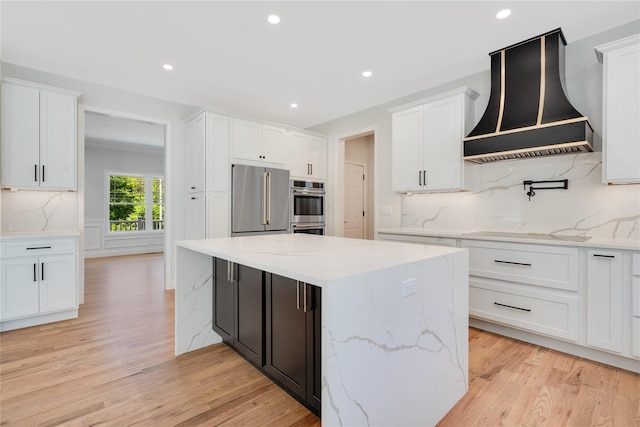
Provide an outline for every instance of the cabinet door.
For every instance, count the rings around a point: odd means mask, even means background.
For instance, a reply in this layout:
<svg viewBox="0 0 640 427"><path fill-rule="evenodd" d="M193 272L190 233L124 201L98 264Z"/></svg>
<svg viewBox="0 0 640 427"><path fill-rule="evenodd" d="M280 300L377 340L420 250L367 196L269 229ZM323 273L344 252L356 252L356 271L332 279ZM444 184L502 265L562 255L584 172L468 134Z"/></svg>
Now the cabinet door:
<svg viewBox="0 0 640 427"><path fill-rule="evenodd" d="M230 233L229 206L229 194L226 192L207 192L206 197L206 238L212 238L229 237Z"/></svg>
<svg viewBox="0 0 640 427"><path fill-rule="evenodd" d="M310 161L308 157L308 135L292 132L289 134L290 160L290 175L293 177L297 177L305 179L309 177L311 172Z"/></svg>
<svg viewBox="0 0 640 427"><path fill-rule="evenodd" d="M206 228L205 193L191 193L186 195L185 208L185 239L189 240L192 239L202 239L206 238Z"/></svg>
<svg viewBox="0 0 640 427"><path fill-rule="evenodd" d="M301 307L301 301L302 297L298 283L294 280L273 274L267 274L266 301L266 358L265 371L279 382L291 392L302 399L306 399L307 387L306 378L307 374L306 361L306 314Z"/></svg>
<svg viewBox="0 0 640 427"><path fill-rule="evenodd" d="M39 308L38 257L29 258L2 260L1 267L2 281L0 287L0 320L7 320L39 313Z"/></svg>
<svg viewBox="0 0 640 427"><path fill-rule="evenodd" d="M605 54L604 77L603 146L603 182L608 183L640 183L640 177L640 118L640 43L637 42Z"/></svg>
<svg viewBox="0 0 640 427"><path fill-rule="evenodd" d="M327 179L327 139L311 136L308 141L308 158L311 165L311 177L315 179L320 179L322 180Z"/></svg>
<svg viewBox="0 0 640 427"><path fill-rule="evenodd" d="M207 191L216 191L225 192L229 191L230 168L229 159L229 121L228 117L206 112L206 165L205 170Z"/></svg>
<svg viewBox="0 0 640 427"><path fill-rule="evenodd" d="M306 332L307 340L307 397L306 401L319 413L321 410L321 393L322 383L321 358L321 288L319 287L306 284L309 307L310 311L307 312Z"/></svg>
<svg viewBox="0 0 640 427"><path fill-rule="evenodd" d="M243 265L238 265L237 284L236 326L235 328L237 335L235 341L236 350L246 358L257 366L264 366L264 352L263 305L264 293L263 272Z"/></svg>
<svg viewBox="0 0 640 427"><path fill-rule="evenodd" d="M234 283L230 281L231 274L235 272L236 265L228 261L214 257L213 262L213 270L214 274L213 285L213 313L212 326L213 330L219 334L224 341L233 345L233 340L235 335L234 322L235 304L234 287Z"/></svg>
<svg viewBox="0 0 640 427"><path fill-rule="evenodd" d="M242 120L234 120L234 133L233 137L234 143L234 151L233 156L237 159L253 160L254 161L260 160L262 155L260 152L261 138L261 124Z"/></svg>
<svg viewBox="0 0 640 427"><path fill-rule="evenodd" d="M423 162L424 154L423 149L424 127L424 117L422 105L394 113L392 117L392 181L393 191L398 192L407 192L424 190L422 177L424 166Z"/></svg>
<svg viewBox="0 0 640 427"><path fill-rule="evenodd" d="M40 91L40 187L56 189L76 189L76 114L76 105L77 101L75 96L54 92Z"/></svg>
<svg viewBox="0 0 640 427"><path fill-rule="evenodd" d="M39 150L39 93L37 89L2 83L1 100L1 139L0 143L1 165L1 182L3 186L12 186L26 188L39 186L40 167Z"/></svg>
<svg viewBox="0 0 640 427"><path fill-rule="evenodd" d="M289 163L289 148L286 130L278 127L263 125L261 132L261 153L263 161L278 165L284 167L288 167Z"/></svg>
<svg viewBox="0 0 640 427"><path fill-rule="evenodd" d="M426 189L431 191L454 190L462 188L462 169L463 165L462 154L463 124L463 103L461 95L429 103L424 106L424 122L425 135L424 162Z"/></svg>
<svg viewBox="0 0 640 427"><path fill-rule="evenodd" d="M622 317L623 309L622 286L622 258L620 252L588 250L587 257L587 345L618 353L622 352Z"/></svg>
<svg viewBox="0 0 640 427"><path fill-rule="evenodd" d="M63 256L54 256L40 257L40 282L39 286L40 294L40 311L41 313L77 308L76 269L75 255L65 255Z"/></svg>
<svg viewBox="0 0 640 427"><path fill-rule="evenodd" d="M201 114L186 124L185 129L185 161L184 166L186 191L190 192L205 191L205 143L206 127L205 114Z"/></svg>

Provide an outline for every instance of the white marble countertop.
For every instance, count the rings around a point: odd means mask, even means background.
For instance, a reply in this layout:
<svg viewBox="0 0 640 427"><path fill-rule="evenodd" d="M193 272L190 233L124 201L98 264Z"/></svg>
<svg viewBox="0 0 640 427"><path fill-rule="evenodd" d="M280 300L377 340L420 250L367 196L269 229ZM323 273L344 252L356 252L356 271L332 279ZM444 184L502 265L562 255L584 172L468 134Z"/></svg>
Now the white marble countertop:
<svg viewBox="0 0 640 427"><path fill-rule="evenodd" d="M64 231L46 231L24 232L6 232L0 233L0 239L19 239L23 238L27 239L40 238L67 237L76 237L80 236L80 230L66 230Z"/></svg>
<svg viewBox="0 0 640 427"><path fill-rule="evenodd" d="M485 240L537 244L594 248L626 250L640 250L640 240L630 239L625 239L603 238L594 237L584 241L561 240L565 236L544 234L540 233L519 233L497 232L474 230L466 230L462 231L450 230L439 230L416 228L389 228L387 229L377 229L378 233L406 235L439 237L456 239ZM486 233L486 235L480 235L474 233ZM575 236L566 236L570 238Z"/></svg>
<svg viewBox="0 0 640 427"><path fill-rule="evenodd" d="M198 252L322 287L334 281L392 267L410 263L460 251L461 249L429 246L419 246L400 243L325 236L318 236L301 234L287 234L179 241L177 245Z"/></svg>

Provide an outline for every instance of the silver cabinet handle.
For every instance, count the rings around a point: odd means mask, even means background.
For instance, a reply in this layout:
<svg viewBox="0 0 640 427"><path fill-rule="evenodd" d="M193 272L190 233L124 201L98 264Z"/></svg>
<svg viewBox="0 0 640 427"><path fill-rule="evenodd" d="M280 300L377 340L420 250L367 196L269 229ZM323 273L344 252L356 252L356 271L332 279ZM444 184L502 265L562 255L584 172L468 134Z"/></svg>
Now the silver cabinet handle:
<svg viewBox="0 0 640 427"><path fill-rule="evenodd" d="M235 272L235 263L231 262L232 261L227 261L227 281L232 283L237 281L237 278Z"/></svg>
<svg viewBox="0 0 640 427"><path fill-rule="evenodd" d="M532 264L528 263L523 263L506 261L498 260L494 260L495 263L499 263L515 265L524 266L532 266Z"/></svg>
<svg viewBox="0 0 640 427"><path fill-rule="evenodd" d="M307 301L307 286L309 286L305 283L303 283L304 288L303 289L303 312L305 312L305 314L308 310Z"/></svg>
<svg viewBox="0 0 640 427"><path fill-rule="evenodd" d="M310 175L313 175L313 164L310 164L310 172L311 170Z"/></svg>
<svg viewBox="0 0 640 427"><path fill-rule="evenodd" d="M300 308L300 281L296 281L296 309L299 310Z"/></svg>

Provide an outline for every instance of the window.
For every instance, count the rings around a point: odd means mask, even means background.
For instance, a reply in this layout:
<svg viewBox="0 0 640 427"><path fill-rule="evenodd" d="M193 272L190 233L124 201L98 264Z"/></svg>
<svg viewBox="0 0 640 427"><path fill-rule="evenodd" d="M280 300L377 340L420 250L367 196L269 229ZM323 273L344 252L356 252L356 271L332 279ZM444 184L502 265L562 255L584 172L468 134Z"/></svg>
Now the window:
<svg viewBox="0 0 640 427"><path fill-rule="evenodd" d="M108 177L109 187L109 199L108 206L109 232L122 232L159 231L164 230L164 216L165 212L164 201L164 181L163 177L115 174L110 173Z"/></svg>

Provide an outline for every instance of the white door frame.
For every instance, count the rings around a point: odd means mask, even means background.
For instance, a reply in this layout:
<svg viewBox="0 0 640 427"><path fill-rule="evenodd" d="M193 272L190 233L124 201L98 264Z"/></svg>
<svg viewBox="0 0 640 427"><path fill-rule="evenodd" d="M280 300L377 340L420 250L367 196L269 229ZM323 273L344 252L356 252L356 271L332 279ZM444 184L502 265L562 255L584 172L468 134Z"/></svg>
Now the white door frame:
<svg viewBox="0 0 640 427"><path fill-rule="evenodd" d="M85 113L88 112L110 116L116 118L142 121L159 125L164 126L164 168L165 190L165 219L164 242L164 290L172 289L171 274L170 266L174 262L171 258L171 245L172 229L171 225L172 211L171 207L172 201L171 191L166 190L171 188L172 169L171 160L172 156L166 154L171 152L171 122L153 117L145 116L106 109L99 107L84 105L82 113L82 135L79 135L79 142L78 159L78 172L79 176L78 183L80 235L80 245L79 250L84 262L84 193L85 189L84 158L84 146L85 142L84 129L84 123ZM83 302L84 297L84 284L82 281L81 298ZM80 151L80 144L82 148Z"/></svg>
<svg viewBox="0 0 640 427"><path fill-rule="evenodd" d="M345 141L351 139L362 136L373 134L374 155L374 171L379 171L378 158L376 154L377 142L377 126L373 125L347 133L338 135L334 139L335 150L334 169L334 194L333 198L334 202L333 217L333 235L343 237L344 235L344 174L345 152ZM375 173L373 184L374 236L375 231L378 227L378 218L376 204L377 195L376 191L377 185L378 173Z"/></svg>

